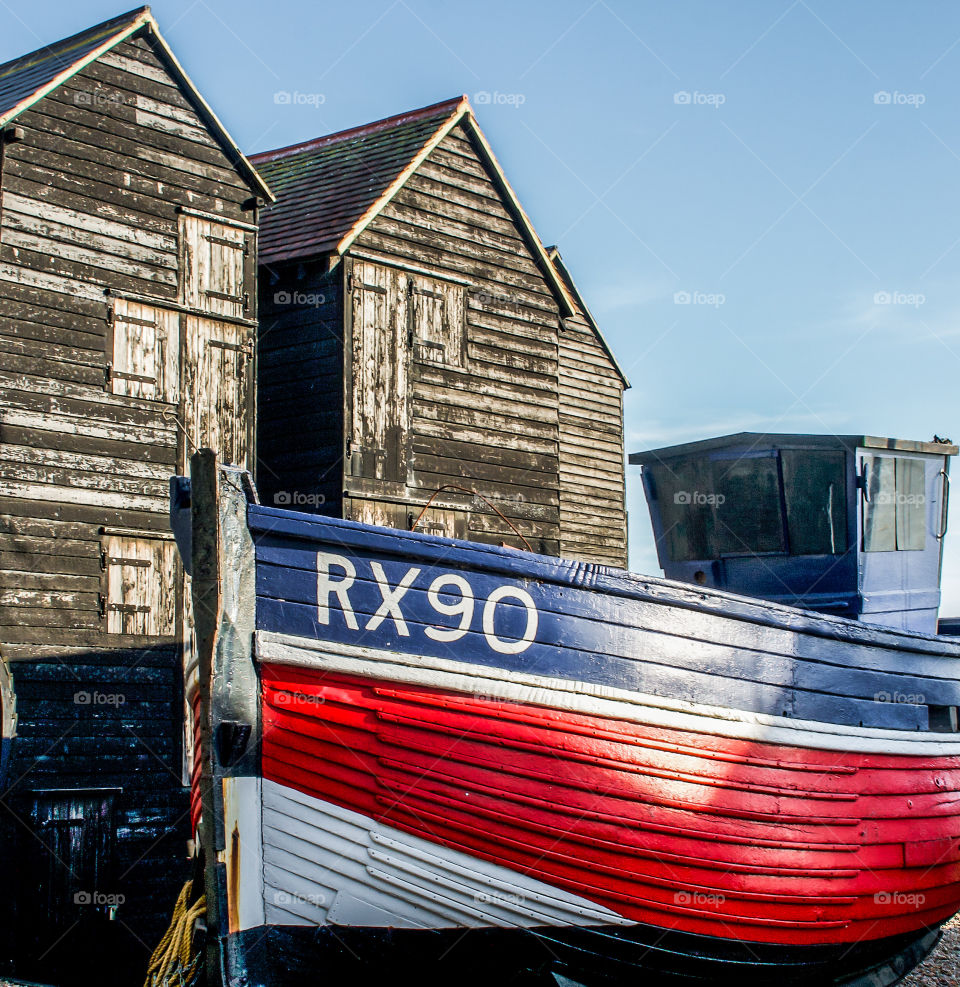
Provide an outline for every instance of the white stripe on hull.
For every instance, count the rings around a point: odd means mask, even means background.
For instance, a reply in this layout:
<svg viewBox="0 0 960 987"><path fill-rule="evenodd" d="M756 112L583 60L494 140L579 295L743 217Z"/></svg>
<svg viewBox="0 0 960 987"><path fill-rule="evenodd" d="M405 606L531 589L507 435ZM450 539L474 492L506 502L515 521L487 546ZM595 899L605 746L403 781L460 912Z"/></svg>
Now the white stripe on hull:
<svg viewBox="0 0 960 987"><path fill-rule="evenodd" d="M635 722L655 726L772 744L859 753L924 756L960 756L960 735L856 727L775 716L674 700L598 684L511 671L451 660L321 641L259 630L255 635L258 660L379 679Z"/></svg>
<svg viewBox="0 0 960 987"><path fill-rule="evenodd" d="M631 921L596 904L504 867L414 836L365 816L266 779L262 781L263 860L265 919L268 925L334 925L415 929L592 925L629 925Z"/></svg>

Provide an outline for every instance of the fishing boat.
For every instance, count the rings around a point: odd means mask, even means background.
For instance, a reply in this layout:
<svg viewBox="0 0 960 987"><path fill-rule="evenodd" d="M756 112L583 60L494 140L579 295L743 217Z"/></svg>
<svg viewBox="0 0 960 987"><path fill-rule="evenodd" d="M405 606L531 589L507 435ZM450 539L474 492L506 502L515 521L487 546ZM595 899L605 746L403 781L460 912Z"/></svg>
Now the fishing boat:
<svg viewBox="0 0 960 987"><path fill-rule="evenodd" d="M201 450L175 485L173 527L192 578L198 669L194 823L205 866L208 969L225 984L298 985L318 978L415 978L418 983L616 984L893 985L936 945L940 926L960 908L960 662L960 641L910 626L929 615L896 615L888 599L883 626L862 599L847 606L839 584L812 609L732 592L709 544L697 547L688 581L640 576L602 566L261 506L250 478ZM759 492L740 476L742 493L779 499L786 549L803 547L817 583L819 555L862 564L864 505L880 503L888 467L862 463L881 449L855 444L838 472L810 468L785 501L782 484L797 462L763 465ZM897 452L924 464L924 549L941 553L945 463L955 446ZM919 544L919 534L894 512L894 543ZM924 594L904 600L906 609L929 610ZM675 518L692 540L697 517ZM887 538L867 508L870 537Z"/></svg>
<svg viewBox="0 0 960 987"><path fill-rule="evenodd" d="M12 675L6 662L0 657L0 798L6 789L8 771L12 758L13 745L17 727L16 701Z"/></svg>

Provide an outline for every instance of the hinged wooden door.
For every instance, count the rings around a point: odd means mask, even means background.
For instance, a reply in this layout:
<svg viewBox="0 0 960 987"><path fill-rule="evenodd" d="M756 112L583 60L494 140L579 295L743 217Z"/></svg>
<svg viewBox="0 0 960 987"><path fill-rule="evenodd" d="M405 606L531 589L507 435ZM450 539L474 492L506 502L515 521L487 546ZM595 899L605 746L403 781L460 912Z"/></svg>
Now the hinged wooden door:
<svg viewBox="0 0 960 987"><path fill-rule="evenodd" d="M352 325L351 425L347 451L347 475L406 484L408 475L408 439L409 335L407 323L407 296L405 276L400 271L364 261L355 261L348 285L351 299Z"/></svg>
<svg viewBox="0 0 960 987"><path fill-rule="evenodd" d="M193 447L186 450L187 459L194 449L209 448L215 451L222 462L247 469L251 441L252 397L253 330L245 326L191 315L187 316L186 347L184 377L184 425Z"/></svg>

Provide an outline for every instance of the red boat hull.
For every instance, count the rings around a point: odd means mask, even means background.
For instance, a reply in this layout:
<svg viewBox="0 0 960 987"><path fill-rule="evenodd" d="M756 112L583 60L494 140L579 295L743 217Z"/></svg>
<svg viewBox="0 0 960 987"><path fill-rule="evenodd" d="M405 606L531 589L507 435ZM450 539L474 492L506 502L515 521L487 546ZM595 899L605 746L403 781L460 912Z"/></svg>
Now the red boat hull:
<svg viewBox="0 0 960 987"><path fill-rule="evenodd" d="M671 729L533 705L273 663L261 665L263 692L263 778L445 847L496 863L637 923L701 935L771 944L828 944L887 938L935 926L960 908L960 843L955 805L960 783L960 758L819 750Z"/></svg>

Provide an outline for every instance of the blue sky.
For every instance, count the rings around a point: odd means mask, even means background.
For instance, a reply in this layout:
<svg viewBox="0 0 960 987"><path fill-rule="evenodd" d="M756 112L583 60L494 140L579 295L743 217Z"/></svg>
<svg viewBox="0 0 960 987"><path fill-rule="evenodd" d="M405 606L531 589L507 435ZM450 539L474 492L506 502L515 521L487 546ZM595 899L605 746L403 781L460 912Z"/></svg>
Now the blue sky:
<svg viewBox="0 0 960 987"><path fill-rule="evenodd" d="M738 430L868 433L908 438L960 437L960 211L960 5L947 2L682 2L642 4L624 0L456 3L427 0L354 0L350 4L233 0L162 0L152 6L162 30L191 76L245 151L288 144L459 94L471 95L478 118L543 240L557 243L634 385L626 400L628 451ZM0 61L121 12L116 3L0 2ZM638 477L630 473L632 568L658 572ZM960 508L953 504L954 540L946 549L944 612L960 613ZM274 102L278 91L303 95L286 106Z"/></svg>

